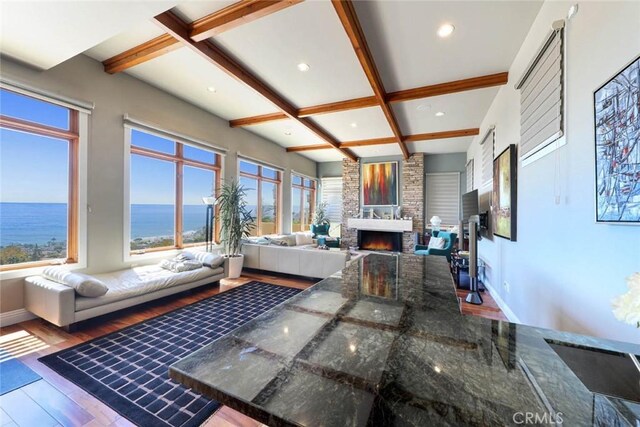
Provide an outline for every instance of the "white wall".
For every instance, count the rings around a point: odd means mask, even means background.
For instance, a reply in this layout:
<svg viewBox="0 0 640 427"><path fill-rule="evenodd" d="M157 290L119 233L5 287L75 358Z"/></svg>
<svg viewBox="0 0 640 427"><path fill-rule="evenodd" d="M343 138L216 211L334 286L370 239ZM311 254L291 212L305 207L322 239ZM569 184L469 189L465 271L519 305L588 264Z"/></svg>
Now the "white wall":
<svg viewBox="0 0 640 427"><path fill-rule="evenodd" d="M566 145L527 166L518 165L518 227L517 243L497 237L481 240L478 253L491 265L491 285L522 323L640 343L640 330L616 320L611 311L611 299L627 290L625 278L640 270L640 226L629 226L596 224L594 220L594 150L593 92L640 53L640 2L580 2L578 14L567 24L566 37L567 61L567 110ZM509 72L509 83L501 88L482 124L481 136L492 123L496 125L496 154L520 139L520 97L514 86L549 32L553 21L565 18L571 2L546 1L541 9ZM476 159L475 182L480 182L480 137L476 137L466 156ZM480 188L485 200L491 187ZM510 293L502 286L506 280L510 286Z"/></svg>
<svg viewBox="0 0 640 427"><path fill-rule="evenodd" d="M110 75L104 72L100 63L82 54L46 71L37 71L2 57L1 76L68 97L95 103L95 108L90 118L88 149L88 204L92 207L88 217L88 272L102 272L125 268L130 265L123 262L124 237L123 232L124 188L126 181L124 174L124 160L125 156L123 116L126 112L137 119L229 149L224 162L225 179L237 176L237 152L248 154L255 158L283 167L285 171L282 184L283 210L283 231L290 231L291 212L290 170L294 169L309 176L316 176L316 163L295 153L286 153L284 148L243 129L231 129L226 121L167 93L125 74ZM23 281L20 277L0 281L0 313L23 308L22 290Z"/></svg>

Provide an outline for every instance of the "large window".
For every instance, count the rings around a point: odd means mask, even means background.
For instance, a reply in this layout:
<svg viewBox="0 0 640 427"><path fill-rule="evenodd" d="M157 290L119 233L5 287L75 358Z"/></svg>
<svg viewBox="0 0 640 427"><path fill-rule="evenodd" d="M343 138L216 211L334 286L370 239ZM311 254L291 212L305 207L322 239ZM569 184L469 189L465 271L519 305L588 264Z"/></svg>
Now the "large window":
<svg viewBox="0 0 640 427"><path fill-rule="evenodd" d="M331 223L329 233L332 237L341 237L341 227L343 203L342 195L343 183L342 177L328 177L321 179L321 196L322 202L326 205L325 209L327 216Z"/></svg>
<svg viewBox="0 0 640 427"><path fill-rule="evenodd" d="M244 160L240 160L239 165L240 184L245 188L247 196L247 204L252 216L255 218L255 227L250 234L254 235L265 235L279 233L280 206L279 208L281 176L281 172L272 168Z"/></svg>
<svg viewBox="0 0 640 427"><path fill-rule="evenodd" d="M0 93L0 270L5 270L50 264L54 262L76 263L78 259L78 149L79 140L78 111L7 90L1 88Z"/></svg>
<svg viewBox="0 0 640 427"><path fill-rule="evenodd" d="M316 198L316 181L296 174L292 174L292 232L309 230L312 220Z"/></svg>
<svg viewBox="0 0 640 427"><path fill-rule="evenodd" d="M203 201L203 197L215 196L215 192L218 187L220 175L220 156L212 151L195 147L135 129L131 129L130 170L130 248L132 253L138 253L197 245L206 241L206 206ZM217 234L217 226L213 232Z"/></svg>

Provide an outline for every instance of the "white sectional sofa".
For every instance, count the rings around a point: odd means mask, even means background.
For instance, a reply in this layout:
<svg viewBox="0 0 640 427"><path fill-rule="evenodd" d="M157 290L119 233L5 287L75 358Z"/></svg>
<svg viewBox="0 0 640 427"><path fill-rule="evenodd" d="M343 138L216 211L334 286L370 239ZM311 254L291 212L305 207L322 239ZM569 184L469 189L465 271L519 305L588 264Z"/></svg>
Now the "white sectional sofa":
<svg viewBox="0 0 640 427"><path fill-rule="evenodd" d="M206 266L193 270L175 273L156 265L142 266L110 273L91 275L107 286L107 293L98 297L88 297L80 296L73 287L51 280L43 276L33 276L25 279L24 297L27 310L56 325L70 328L74 323L156 299L215 282L228 276L228 259L220 267L212 268Z"/></svg>
<svg viewBox="0 0 640 427"><path fill-rule="evenodd" d="M323 279L344 268L350 256L348 251L338 251L317 249L315 245L289 246L283 246L267 244L244 243L241 250L244 255L244 267L275 272Z"/></svg>

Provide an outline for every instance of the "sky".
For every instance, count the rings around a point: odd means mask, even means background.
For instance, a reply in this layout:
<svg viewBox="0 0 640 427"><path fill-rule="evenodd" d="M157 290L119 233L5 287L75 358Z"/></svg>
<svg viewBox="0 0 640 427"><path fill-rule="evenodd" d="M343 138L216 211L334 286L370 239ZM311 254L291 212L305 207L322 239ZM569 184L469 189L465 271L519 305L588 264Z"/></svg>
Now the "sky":
<svg viewBox="0 0 640 427"><path fill-rule="evenodd" d="M0 202L40 203L66 203L68 199L68 143L64 140L39 136L6 129L0 129ZM175 164L132 154L131 159L131 203L136 204L173 204L175 200ZM7 91L0 90L0 114L8 116L40 123L63 129L68 129L69 118L68 109ZM184 166L183 204L202 204L202 197L212 195L215 175L213 171ZM132 144L168 153L174 153L175 142L134 130L132 134ZM184 155L188 158L213 163L214 153L184 145Z"/></svg>

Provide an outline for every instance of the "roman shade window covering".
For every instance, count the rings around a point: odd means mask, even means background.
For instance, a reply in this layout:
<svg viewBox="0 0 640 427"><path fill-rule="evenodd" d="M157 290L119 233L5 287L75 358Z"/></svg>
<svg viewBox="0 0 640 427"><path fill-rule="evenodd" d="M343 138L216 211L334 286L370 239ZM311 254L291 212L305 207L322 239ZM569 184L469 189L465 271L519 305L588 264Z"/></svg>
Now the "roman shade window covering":
<svg viewBox="0 0 640 427"><path fill-rule="evenodd" d="M207 142L179 133L165 130L158 126L147 122L141 121L125 114L124 117L124 123L125 127L138 129L138 130L180 143L204 150L210 151L222 156L226 155L227 150L225 148L213 145Z"/></svg>
<svg viewBox="0 0 640 427"><path fill-rule="evenodd" d="M527 158L564 135L564 119L563 115L564 101L564 83L563 62L564 48L564 21L558 21L553 24L553 29L521 79L515 87L520 90L521 106L521 138L519 150L522 158Z"/></svg>
<svg viewBox="0 0 640 427"><path fill-rule="evenodd" d="M326 212L331 224L340 224L342 219L342 208L343 204L342 197L342 191L343 181L341 177L328 177L321 179L321 201L326 204Z"/></svg>
<svg viewBox="0 0 640 427"><path fill-rule="evenodd" d="M280 172L284 172L284 168L281 167L276 165L271 164L249 156L243 154L239 152L237 154L238 160L245 161L261 166L263 166Z"/></svg>
<svg viewBox="0 0 640 427"><path fill-rule="evenodd" d="M436 173L436 174L426 174L426 183L427 187L426 192L426 221L428 221L434 216L440 216L443 225L457 225L460 218L460 173Z"/></svg>
<svg viewBox="0 0 640 427"><path fill-rule="evenodd" d="M481 184L484 185L492 181L493 177L493 171L494 149L495 142L494 140L495 128L491 127L484 137L481 142L482 151L481 180Z"/></svg>
<svg viewBox="0 0 640 427"><path fill-rule="evenodd" d="M473 190L474 188L474 159L470 159L466 166L466 191L469 192Z"/></svg>

